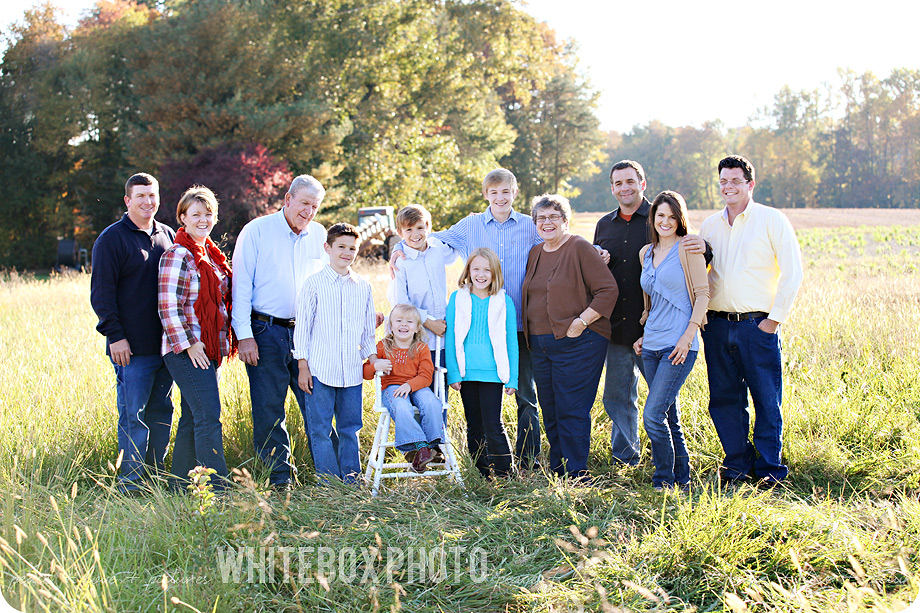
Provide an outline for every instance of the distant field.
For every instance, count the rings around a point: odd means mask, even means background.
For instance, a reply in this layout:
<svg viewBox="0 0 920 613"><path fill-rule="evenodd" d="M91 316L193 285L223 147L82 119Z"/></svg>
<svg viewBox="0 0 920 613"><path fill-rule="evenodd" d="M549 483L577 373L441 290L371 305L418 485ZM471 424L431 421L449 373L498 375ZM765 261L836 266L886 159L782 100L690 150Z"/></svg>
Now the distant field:
<svg viewBox="0 0 920 613"><path fill-rule="evenodd" d="M920 225L920 209L838 209L817 208L813 209L781 209L788 217L796 230L817 228L872 226L905 225ZM607 212L583 212L575 214L572 230L591 239L597 220ZM689 210L690 225L697 229L704 219L715 212L715 210Z"/></svg>

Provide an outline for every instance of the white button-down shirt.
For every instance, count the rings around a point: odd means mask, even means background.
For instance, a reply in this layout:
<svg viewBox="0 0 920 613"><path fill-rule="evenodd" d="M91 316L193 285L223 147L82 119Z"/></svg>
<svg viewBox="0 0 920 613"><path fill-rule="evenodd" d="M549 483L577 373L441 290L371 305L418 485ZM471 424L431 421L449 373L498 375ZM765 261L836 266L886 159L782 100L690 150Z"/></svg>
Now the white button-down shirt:
<svg viewBox="0 0 920 613"><path fill-rule="evenodd" d="M390 284L388 291L388 300L392 306L399 304L412 304L419 310L423 323L429 319L446 319L447 296L446 267L457 259L458 253L437 238L428 237L427 242L428 248L424 251L419 251L410 247L403 241L402 248L406 257L396 263L396 277ZM425 342L434 349L434 335L425 329Z"/></svg>
<svg viewBox="0 0 920 613"><path fill-rule="evenodd" d="M232 310L232 324L238 339L252 338L251 321L251 312L255 311L278 318L289 319L296 314L296 300L305 279L320 270L330 260L323 247L326 239L326 229L317 222L310 222L299 234L292 231L286 220L282 211L249 221L240 233L233 255Z"/></svg>
<svg viewBox="0 0 920 613"><path fill-rule="evenodd" d="M303 286L297 308L293 355L297 359L307 360L312 375L328 386L337 387L349 387L362 384L363 378L363 361L376 353L375 334L376 320L371 287L367 281L352 271L345 275L340 275L327 264L320 272L307 278Z"/></svg>
<svg viewBox="0 0 920 613"><path fill-rule="evenodd" d="M727 208L707 218L700 227L700 236L711 244L713 254L712 267L709 275L711 291L709 309L727 312L744 312L761 311L769 313L769 318L781 323L788 319L795 297L803 279L803 271L800 248L792 226L784 214L775 209L750 201L744 211L734 218L733 225L728 223Z"/></svg>

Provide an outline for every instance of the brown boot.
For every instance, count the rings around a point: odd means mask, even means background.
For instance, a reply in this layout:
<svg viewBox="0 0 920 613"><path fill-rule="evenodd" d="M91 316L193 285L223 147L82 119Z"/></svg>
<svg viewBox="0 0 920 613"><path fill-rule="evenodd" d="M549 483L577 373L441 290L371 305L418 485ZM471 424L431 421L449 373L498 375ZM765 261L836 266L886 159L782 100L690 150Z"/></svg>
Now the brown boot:
<svg viewBox="0 0 920 613"><path fill-rule="evenodd" d="M431 449L427 447L423 447L418 450L412 463L412 470L418 473L422 473L426 471L426 466L432 461L432 453Z"/></svg>

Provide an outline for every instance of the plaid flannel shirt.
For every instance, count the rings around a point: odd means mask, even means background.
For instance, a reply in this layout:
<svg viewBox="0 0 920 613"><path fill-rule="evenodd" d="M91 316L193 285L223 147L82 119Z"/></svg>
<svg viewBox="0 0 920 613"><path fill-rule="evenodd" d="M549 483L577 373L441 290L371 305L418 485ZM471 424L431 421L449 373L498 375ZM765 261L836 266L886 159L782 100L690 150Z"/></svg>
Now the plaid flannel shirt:
<svg viewBox="0 0 920 613"><path fill-rule="evenodd" d="M194 311L194 305L198 298L200 279L193 255L184 247L174 244L164 252L159 262L158 293L158 310L163 328L161 350L162 356L171 351L177 354L181 353L200 340L201 336L200 324ZM226 306L222 300L220 307L226 323L220 333L221 355L229 355L228 324ZM221 294L226 296L229 288L228 277L215 267L215 271L221 280Z"/></svg>

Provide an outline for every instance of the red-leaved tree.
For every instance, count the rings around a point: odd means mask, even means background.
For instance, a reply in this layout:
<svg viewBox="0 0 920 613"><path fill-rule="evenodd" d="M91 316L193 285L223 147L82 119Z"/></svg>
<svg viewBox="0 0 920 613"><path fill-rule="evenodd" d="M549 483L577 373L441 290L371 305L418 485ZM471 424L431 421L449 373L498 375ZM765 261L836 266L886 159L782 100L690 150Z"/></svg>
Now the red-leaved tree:
<svg viewBox="0 0 920 613"><path fill-rule="evenodd" d="M226 249L231 250L243 226L253 218L278 210L283 196L293 177L286 162L275 158L265 146L253 143L245 145L237 144L228 144L202 150L191 160L171 160L161 168L159 177L161 195L160 220L174 227L179 225L175 217L176 206L183 192L193 185L204 185L215 193L219 201L218 222L211 237Z"/></svg>

